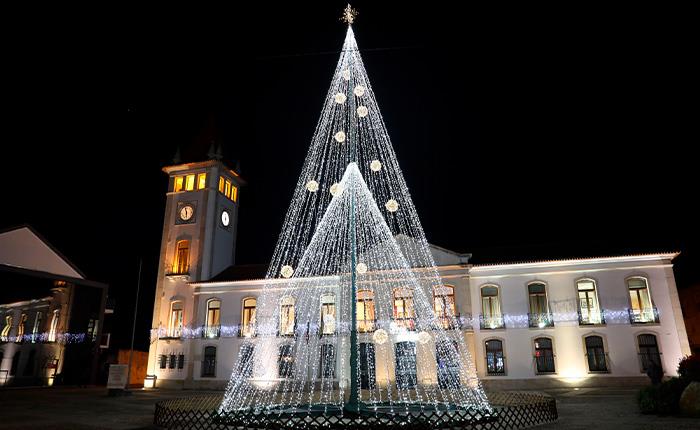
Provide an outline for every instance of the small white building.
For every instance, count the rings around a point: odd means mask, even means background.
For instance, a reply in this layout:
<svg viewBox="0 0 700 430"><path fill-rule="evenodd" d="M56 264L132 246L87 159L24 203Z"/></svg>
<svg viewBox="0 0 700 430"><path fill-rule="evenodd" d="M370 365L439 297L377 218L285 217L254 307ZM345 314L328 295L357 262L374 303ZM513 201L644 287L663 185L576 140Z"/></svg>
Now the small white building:
<svg viewBox="0 0 700 430"><path fill-rule="evenodd" d="M645 382L647 367L659 364L666 375L675 375L678 361L690 351L671 263L678 253L666 253L483 265L470 265L469 256L434 246L430 247L446 288L434 294L436 313L449 307L458 315L460 324L447 329L461 330L476 366L478 375L487 387L503 389L567 386L598 386ZM256 346L253 322L261 289L271 281L263 279L266 266L234 266L234 254L240 187L243 183L238 174L217 160L168 167L163 170L170 175L154 311L146 386L197 388L225 388L242 345ZM270 360L271 366L285 366L291 359L284 350L285 322L280 319L280 351ZM377 347L376 360L395 361L393 348ZM360 322L370 333L374 324L368 320ZM360 342L372 344L372 337L360 335ZM417 375L421 378L437 380L437 375ZM405 314L394 316L406 326ZM396 238L400 243L408 238Z"/></svg>

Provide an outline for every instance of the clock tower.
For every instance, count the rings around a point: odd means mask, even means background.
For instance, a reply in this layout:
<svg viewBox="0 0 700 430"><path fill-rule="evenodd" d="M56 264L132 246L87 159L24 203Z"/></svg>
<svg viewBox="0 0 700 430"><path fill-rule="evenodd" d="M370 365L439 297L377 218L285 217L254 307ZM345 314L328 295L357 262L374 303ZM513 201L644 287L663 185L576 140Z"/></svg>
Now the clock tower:
<svg viewBox="0 0 700 430"><path fill-rule="evenodd" d="M219 160L212 160L168 166L162 169L169 177L155 298L146 386L154 385L157 363L163 355L187 357L189 347L186 341L187 327L194 327L203 316L198 314L199 302L189 285L190 282L203 281L210 279L234 263L235 254L240 187L245 184L238 173ZM191 375L184 361L177 358L175 365L183 371L181 385L186 385L187 375Z"/></svg>

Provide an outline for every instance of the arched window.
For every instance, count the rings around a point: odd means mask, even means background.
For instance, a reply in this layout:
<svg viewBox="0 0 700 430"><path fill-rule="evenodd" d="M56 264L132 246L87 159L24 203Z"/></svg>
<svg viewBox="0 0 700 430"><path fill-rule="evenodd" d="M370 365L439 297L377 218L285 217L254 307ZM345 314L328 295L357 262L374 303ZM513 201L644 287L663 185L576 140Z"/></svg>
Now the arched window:
<svg viewBox="0 0 700 430"><path fill-rule="evenodd" d="M460 376L460 361L458 345L456 341L445 340L436 342L436 356L438 387L444 389L448 388L453 389L457 388L461 385Z"/></svg>
<svg viewBox="0 0 700 430"><path fill-rule="evenodd" d="M413 299L413 291L408 288L398 288L394 290L394 298L393 315L395 323L400 327L402 327L408 330L415 330L415 315Z"/></svg>
<svg viewBox="0 0 700 430"><path fill-rule="evenodd" d="M579 314L579 324L583 325L605 324L603 313L599 306L596 284L592 279L582 279L576 282L579 306L578 312Z"/></svg>
<svg viewBox="0 0 700 430"><path fill-rule="evenodd" d="M32 333L32 343L35 343L39 334L41 330L42 320L43 316L42 312L37 312L35 315L35 319L33 328Z"/></svg>
<svg viewBox="0 0 700 430"><path fill-rule="evenodd" d="M592 335L584 337L588 367L590 372L607 372L607 362L606 358L607 354L605 352L603 338L597 335Z"/></svg>
<svg viewBox="0 0 700 430"><path fill-rule="evenodd" d="M656 366L662 369L660 353L656 336L653 334L640 334L637 338L642 371L646 372L651 366Z"/></svg>
<svg viewBox="0 0 700 430"><path fill-rule="evenodd" d="M218 299L211 299L207 301L207 312L205 332L205 336L209 338L215 338L220 336L220 323L221 301Z"/></svg>
<svg viewBox="0 0 700 430"><path fill-rule="evenodd" d="M279 350L278 363L278 378L290 378L294 376L294 365L293 346L289 344L285 344L280 346Z"/></svg>
<svg viewBox="0 0 700 430"><path fill-rule="evenodd" d="M169 326L169 336L172 337L177 338L182 336L182 332L184 316L184 306L182 301L175 301L171 303Z"/></svg>
<svg viewBox="0 0 700 430"><path fill-rule="evenodd" d="M555 366L553 350L553 344L551 338L542 337L534 339L536 370L538 374L545 373L555 373Z"/></svg>
<svg viewBox="0 0 700 430"><path fill-rule="evenodd" d="M357 301L356 311L357 315L356 317L358 326L357 329L360 332L371 332L375 330L375 320L374 293L372 290L364 289L360 289L357 294Z"/></svg>
<svg viewBox="0 0 700 430"><path fill-rule="evenodd" d="M376 377L375 368L376 364L375 357L375 345L372 343L364 343L360 343L359 365L360 369L360 389L374 389L376 385Z"/></svg>
<svg viewBox="0 0 700 430"><path fill-rule="evenodd" d="M322 379L335 379L335 346L332 344L322 344L320 354L320 375Z"/></svg>
<svg viewBox="0 0 700 430"><path fill-rule="evenodd" d="M336 321L335 294L322 294L321 297L321 335L330 335L335 334Z"/></svg>
<svg viewBox="0 0 700 430"><path fill-rule="evenodd" d="M655 308L652 303L648 285L647 279L642 277L635 277L627 279L627 284L629 292L631 306L629 311L630 323L651 323L658 322L658 315Z"/></svg>
<svg viewBox="0 0 700 430"><path fill-rule="evenodd" d="M48 342L56 342L58 329L60 320L60 309L56 309L53 311L48 338Z"/></svg>
<svg viewBox="0 0 700 430"><path fill-rule="evenodd" d="M22 342L24 338L25 332L25 327L27 318L27 314L23 313L22 313L18 324L18 328L17 335L15 341L18 343Z"/></svg>
<svg viewBox="0 0 700 430"><path fill-rule="evenodd" d="M255 335L255 328L256 306L257 302L256 298L251 297L249 298L244 298L242 303L243 305L241 321L241 335L245 337L251 337Z"/></svg>
<svg viewBox="0 0 700 430"><path fill-rule="evenodd" d="M248 343L244 343L241 347L239 354L238 366L238 370L239 374L243 376L248 377L252 376L253 372L254 360L253 361L254 353L254 345Z"/></svg>
<svg viewBox="0 0 700 430"><path fill-rule="evenodd" d="M546 289L546 284L539 282L534 282L527 285L529 302L529 326L540 328L549 327L553 326L553 320L549 311Z"/></svg>
<svg viewBox="0 0 700 430"><path fill-rule="evenodd" d="M204 349L204 357L202 363L201 377L216 377L216 356L217 348L214 346L206 346Z"/></svg>
<svg viewBox="0 0 700 430"><path fill-rule="evenodd" d="M481 329L496 329L505 327L503 316L501 312L499 290L498 286L492 285L482 286L480 290L482 306L482 314L480 318L480 325Z"/></svg>
<svg viewBox="0 0 700 430"><path fill-rule="evenodd" d="M404 341L395 343L395 357L396 363L395 372L396 384L399 389L408 389L415 388L417 384L416 350L416 344L413 342Z"/></svg>
<svg viewBox="0 0 700 430"><path fill-rule="evenodd" d="M181 240L177 242L176 247L174 260L173 267L173 274L189 274L189 256L190 244L189 240Z"/></svg>
<svg viewBox="0 0 700 430"><path fill-rule="evenodd" d="M295 298L290 296L286 296L282 298L280 309L280 321L279 334L282 336L293 336L295 331Z"/></svg>
<svg viewBox="0 0 700 430"><path fill-rule="evenodd" d="M12 315L6 315L5 318L5 326L4 326L2 331L0 334L0 340L4 342L7 342L9 337L13 322L13 318Z"/></svg>
<svg viewBox="0 0 700 430"><path fill-rule="evenodd" d="M434 289L434 310L436 318L440 321L443 328L446 329L457 329L455 322L456 312L455 304L454 289L451 285L442 285Z"/></svg>
<svg viewBox="0 0 700 430"><path fill-rule="evenodd" d="M490 339L485 341L486 363L487 374L490 376L500 376L505 375L505 360L502 340L498 339Z"/></svg>

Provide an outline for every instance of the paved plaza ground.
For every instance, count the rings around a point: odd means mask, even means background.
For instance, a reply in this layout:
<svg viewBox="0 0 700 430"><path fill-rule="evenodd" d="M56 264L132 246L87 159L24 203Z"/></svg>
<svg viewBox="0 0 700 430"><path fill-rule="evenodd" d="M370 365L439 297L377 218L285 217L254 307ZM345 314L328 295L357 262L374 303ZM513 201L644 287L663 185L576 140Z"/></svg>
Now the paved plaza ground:
<svg viewBox="0 0 700 430"><path fill-rule="evenodd" d="M107 397L105 388L21 388L0 390L0 402L2 409L0 416L0 430L39 428L49 430L67 429L78 430L108 429L112 430L131 429L152 429L154 404L160 400L208 393L200 391L138 390L128 397ZM571 389L552 390L548 392L556 397L560 418L557 423L536 428L540 429L608 429L623 430L668 429L679 430L700 428L700 419L648 416L639 414L635 400L636 388L602 389L582 389L577 390Z"/></svg>

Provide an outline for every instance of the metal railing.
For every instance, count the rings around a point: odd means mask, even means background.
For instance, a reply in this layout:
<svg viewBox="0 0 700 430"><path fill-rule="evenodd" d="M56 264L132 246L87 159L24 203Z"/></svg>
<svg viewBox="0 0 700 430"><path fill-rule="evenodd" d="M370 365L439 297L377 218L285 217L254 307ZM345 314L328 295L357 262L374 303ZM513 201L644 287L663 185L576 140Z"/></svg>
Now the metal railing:
<svg viewBox="0 0 700 430"><path fill-rule="evenodd" d="M528 313L528 323L530 328L538 328L553 327L554 323L553 318L551 312L547 312L545 313Z"/></svg>
<svg viewBox="0 0 700 430"><path fill-rule="evenodd" d="M392 320L396 325L396 326L404 328L407 330L411 331L415 330L416 326L415 325L415 318L393 318Z"/></svg>
<svg viewBox="0 0 700 430"><path fill-rule="evenodd" d="M201 334L202 338L219 338L221 335L221 326L219 325L203 325L201 329Z"/></svg>
<svg viewBox="0 0 700 430"><path fill-rule="evenodd" d="M481 313L479 317L480 327L482 330L489 329L502 329L506 327L504 319L504 315L493 316L485 316Z"/></svg>
<svg viewBox="0 0 700 430"><path fill-rule="evenodd" d="M578 312L578 319L579 325L606 325L605 316L605 312L603 308L599 311L587 309L588 310L582 311L579 307Z"/></svg>
<svg viewBox="0 0 700 430"><path fill-rule="evenodd" d="M640 324L659 323L659 314L657 309L654 305L653 307L641 309L628 309L629 318L630 324Z"/></svg>

